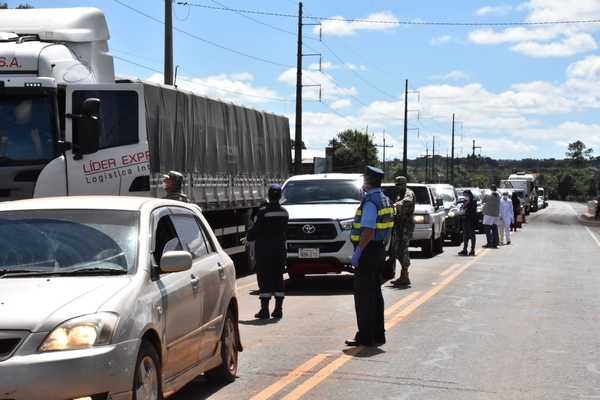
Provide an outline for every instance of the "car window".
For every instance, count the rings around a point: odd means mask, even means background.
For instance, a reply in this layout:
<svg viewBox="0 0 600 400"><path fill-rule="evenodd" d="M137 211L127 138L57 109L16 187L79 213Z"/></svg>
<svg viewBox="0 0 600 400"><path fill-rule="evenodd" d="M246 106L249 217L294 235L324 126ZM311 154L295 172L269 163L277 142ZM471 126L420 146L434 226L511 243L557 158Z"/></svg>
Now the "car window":
<svg viewBox="0 0 600 400"><path fill-rule="evenodd" d="M424 186L407 186L414 192L416 199L416 204L421 205L431 205L430 197L428 188Z"/></svg>
<svg viewBox="0 0 600 400"><path fill-rule="evenodd" d="M207 246L208 252L216 252L216 247L213 242L211 236L209 235L207 226L197 217L194 217L198 225L205 240Z"/></svg>
<svg viewBox="0 0 600 400"><path fill-rule="evenodd" d="M183 248L171 221L170 216L166 215L159 220L154 237L155 239L155 243L153 256L156 264L159 265L161 257L165 252L182 250Z"/></svg>
<svg viewBox="0 0 600 400"><path fill-rule="evenodd" d="M173 215L172 218L177 233L184 247L191 253L194 258L200 258L209 254L209 252L204 235L201 231L199 226L194 217L195 216L180 214L178 215Z"/></svg>

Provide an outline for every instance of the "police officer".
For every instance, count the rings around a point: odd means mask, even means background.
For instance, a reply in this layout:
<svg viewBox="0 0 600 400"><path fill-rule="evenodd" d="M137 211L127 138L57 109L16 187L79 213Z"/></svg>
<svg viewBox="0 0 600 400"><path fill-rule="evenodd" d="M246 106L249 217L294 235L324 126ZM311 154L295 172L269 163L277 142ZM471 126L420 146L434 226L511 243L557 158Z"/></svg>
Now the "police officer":
<svg viewBox="0 0 600 400"><path fill-rule="evenodd" d="M365 172L363 189L365 194L356 214L351 233L351 239L355 246L355 251L352 260L352 265L356 268L354 278L354 292L355 308L357 317L358 331L353 339L346 340L347 346L379 346L385 344L384 311L384 303L381 288L381 280L385 262L385 249L390 237L394 222L393 217L394 211L389 200L381 191L381 183L384 175L382 170L369 166Z"/></svg>
<svg viewBox="0 0 600 400"><path fill-rule="evenodd" d="M268 191L268 203L263 204L253 218L253 224L248 233L248 241L255 241L255 247L256 267L261 309L254 317L261 319L268 319L270 297L275 296L275 307L271 316L278 319L283 317L282 308L284 297L284 285L283 276L287 253L286 244L286 233L289 217L287 211L279 204L282 190L280 185L272 184Z"/></svg>
<svg viewBox="0 0 600 400"><path fill-rule="evenodd" d="M186 195L182 193L182 187L184 178L182 174L176 171L169 171L167 175L163 175L163 180L164 188L167 194L164 198L167 199L175 200L184 202L188 202L188 199Z"/></svg>
<svg viewBox="0 0 600 400"><path fill-rule="evenodd" d="M415 225L414 221L415 199L415 195L413 191L407 188L407 178L403 176L398 176L395 180L398 196L394 204L395 214L393 242L395 258L400 262L402 268L400 277L390 283L395 286L400 287L405 287L411 284L408 271L411 263L408 248L414 232Z"/></svg>

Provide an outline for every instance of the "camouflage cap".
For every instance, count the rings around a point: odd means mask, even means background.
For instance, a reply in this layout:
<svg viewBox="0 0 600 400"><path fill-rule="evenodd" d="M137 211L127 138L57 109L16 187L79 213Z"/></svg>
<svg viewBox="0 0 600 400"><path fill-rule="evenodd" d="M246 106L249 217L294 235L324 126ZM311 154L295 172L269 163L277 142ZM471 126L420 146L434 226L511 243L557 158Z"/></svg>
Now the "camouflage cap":
<svg viewBox="0 0 600 400"><path fill-rule="evenodd" d="M397 176L395 179L395 184L398 185L403 184L401 185L406 185L408 182L407 178L404 176Z"/></svg>

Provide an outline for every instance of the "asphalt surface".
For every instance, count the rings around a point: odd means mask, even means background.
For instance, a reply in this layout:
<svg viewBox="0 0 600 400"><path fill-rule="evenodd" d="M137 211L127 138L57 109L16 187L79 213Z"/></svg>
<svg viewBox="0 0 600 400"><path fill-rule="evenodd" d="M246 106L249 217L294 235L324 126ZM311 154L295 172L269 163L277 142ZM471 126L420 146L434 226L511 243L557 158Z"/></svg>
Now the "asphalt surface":
<svg viewBox="0 0 600 400"><path fill-rule="evenodd" d="M387 327L387 344L378 349L368 348L348 349L343 342L355 334L355 319L350 276L312 278L301 285L288 285L284 319L278 322L258 322L252 318L258 307L254 275L238 279L238 288L241 307L241 331L245 349L240 355L239 379L224 387L213 386L200 377L172 398L177 400L218 399L592 399L600 397L600 226L584 226L577 217L582 205L552 202L548 208L530 216L524 228L512 236L512 244L495 250L480 249L486 239L478 234L478 257L458 257L458 247L446 247L444 253L431 259L415 258L411 270L412 287L403 291L384 285Z"/></svg>

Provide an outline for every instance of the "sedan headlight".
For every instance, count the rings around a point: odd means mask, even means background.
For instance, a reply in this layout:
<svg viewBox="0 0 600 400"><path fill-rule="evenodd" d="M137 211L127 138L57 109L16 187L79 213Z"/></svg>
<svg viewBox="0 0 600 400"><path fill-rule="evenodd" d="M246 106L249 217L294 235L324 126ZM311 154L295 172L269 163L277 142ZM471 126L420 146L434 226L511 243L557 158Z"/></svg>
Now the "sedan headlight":
<svg viewBox="0 0 600 400"><path fill-rule="evenodd" d="M429 220L428 215L416 215L415 214L414 219L415 224L427 224Z"/></svg>
<svg viewBox="0 0 600 400"><path fill-rule="evenodd" d="M339 221L340 225L342 230L351 230L354 222L354 219L350 219L346 220L343 220Z"/></svg>
<svg viewBox="0 0 600 400"><path fill-rule="evenodd" d="M118 321L118 314L103 312L100 313L78 317L64 322L54 329L46 338L39 348L40 352L44 352L85 349L97 346L106 345L110 343Z"/></svg>

